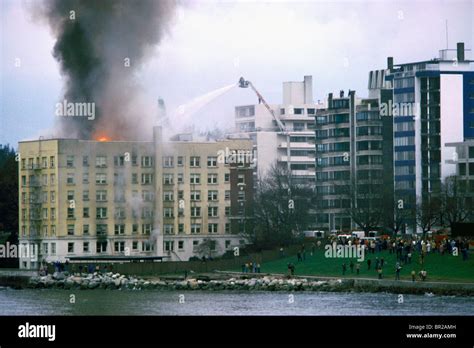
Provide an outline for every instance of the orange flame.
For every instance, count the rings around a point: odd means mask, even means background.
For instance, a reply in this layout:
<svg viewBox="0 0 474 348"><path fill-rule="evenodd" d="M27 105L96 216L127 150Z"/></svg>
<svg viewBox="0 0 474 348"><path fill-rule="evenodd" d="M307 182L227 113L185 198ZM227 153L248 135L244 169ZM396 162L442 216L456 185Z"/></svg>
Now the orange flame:
<svg viewBox="0 0 474 348"><path fill-rule="evenodd" d="M93 137L94 139L95 140L101 142L105 142L113 140L108 136L104 134L97 134Z"/></svg>

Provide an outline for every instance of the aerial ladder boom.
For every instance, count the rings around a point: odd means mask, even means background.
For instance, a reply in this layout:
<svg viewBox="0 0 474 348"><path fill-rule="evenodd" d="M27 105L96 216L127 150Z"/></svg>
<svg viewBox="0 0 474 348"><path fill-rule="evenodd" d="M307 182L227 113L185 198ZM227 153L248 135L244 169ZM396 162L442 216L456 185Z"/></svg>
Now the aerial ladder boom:
<svg viewBox="0 0 474 348"><path fill-rule="evenodd" d="M268 104L263 97L254 86L251 82L246 80L242 77L239 80L239 87L242 88L247 88L250 86L253 91L255 92L258 97L260 102L262 102L272 116L273 118L276 122L280 131L284 133L284 134L288 134L285 126L274 112Z"/></svg>

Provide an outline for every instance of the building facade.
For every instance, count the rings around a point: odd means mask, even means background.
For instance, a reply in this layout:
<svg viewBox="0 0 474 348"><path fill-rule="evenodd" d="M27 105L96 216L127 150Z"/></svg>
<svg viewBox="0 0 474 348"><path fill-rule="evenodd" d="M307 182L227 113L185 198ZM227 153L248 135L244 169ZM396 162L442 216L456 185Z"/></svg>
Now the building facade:
<svg viewBox="0 0 474 348"><path fill-rule="evenodd" d="M245 233L251 209L252 193L245 187L252 187L252 176L247 154L251 154L252 142L242 139L236 140L228 139L213 142L175 141L162 141L161 128L155 127L153 142L127 141L95 141L71 139L56 139L19 142L20 163L19 170L20 268L37 268L40 262L64 261L67 257L88 256L95 258L102 256L160 256L167 260L187 260L193 256L216 256L245 243Z"/></svg>
<svg viewBox="0 0 474 348"><path fill-rule="evenodd" d="M259 177L264 175L274 165L282 166L291 171L294 180L300 183L314 185L315 167L314 126L314 117L317 109L323 105L313 103L312 88L312 76L305 76L303 82L283 82L283 104L270 105L276 117L280 119L287 131L282 131L270 113L262 103L248 106L236 106L235 113L236 132L250 137L253 141Z"/></svg>
<svg viewBox="0 0 474 348"><path fill-rule="evenodd" d="M388 99L387 116L391 116L393 131L393 158L394 192L396 201L402 201L405 208L412 209L427 195L438 192L444 179L457 171L452 161L454 153L452 148L445 146L446 143L461 142L474 136L474 63L466 58L466 51L463 43L458 43L456 50L441 50L438 58L427 61L401 64L393 64L393 58L388 58L387 69L369 72L369 95L387 95L389 89L393 91L392 97ZM408 231L416 231L416 224L412 217L407 226Z"/></svg>
<svg viewBox="0 0 474 348"><path fill-rule="evenodd" d="M319 229L329 231L350 231L354 229L360 229L355 222L363 218L362 213L369 215L370 209L375 209L380 206L380 196L383 186L383 128L378 99L361 99L357 98L354 91L350 91L346 97L341 90L338 98L334 98L332 94L328 95L327 108L317 110L315 121L316 163L316 185L315 189L317 197L317 225Z"/></svg>

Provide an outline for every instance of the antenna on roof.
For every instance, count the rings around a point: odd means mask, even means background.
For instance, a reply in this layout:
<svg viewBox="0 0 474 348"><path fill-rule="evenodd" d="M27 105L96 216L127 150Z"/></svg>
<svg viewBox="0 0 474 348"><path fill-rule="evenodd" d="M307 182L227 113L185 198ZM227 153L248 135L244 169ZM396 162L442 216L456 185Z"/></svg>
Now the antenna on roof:
<svg viewBox="0 0 474 348"><path fill-rule="evenodd" d="M446 18L446 27L445 25L446 31L446 49L449 49L448 40L448 21Z"/></svg>

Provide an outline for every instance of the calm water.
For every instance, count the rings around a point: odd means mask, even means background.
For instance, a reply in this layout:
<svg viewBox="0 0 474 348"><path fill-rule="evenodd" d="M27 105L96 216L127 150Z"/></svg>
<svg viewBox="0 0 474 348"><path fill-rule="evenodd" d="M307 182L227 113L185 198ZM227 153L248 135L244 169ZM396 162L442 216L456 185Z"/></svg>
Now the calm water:
<svg viewBox="0 0 474 348"><path fill-rule="evenodd" d="M398 303L398 295L382 293L338 293L318 292L308 293L258 292L230 292L179 291L174 292L164 291L110 291L105 290L75 291L46 289L38 290L15 290L7 288L0 288L0 315L407 315L474 315L474 297L427 296L417 295L404 295L403 303ZM71 293L75 295L75 305L69 302ZM184 303L179 303L180 295L184 295ZM294 296L294 302L290 304L291 298L290 294Z"/></svg>

